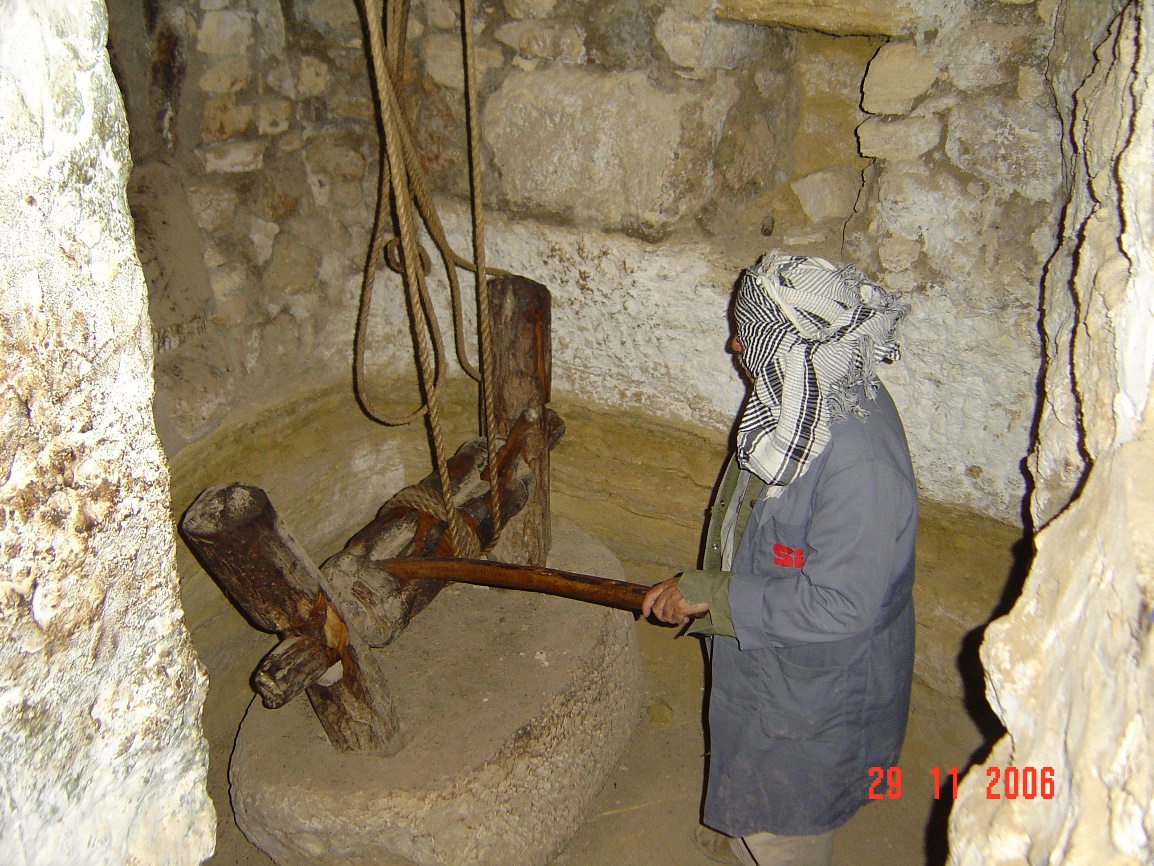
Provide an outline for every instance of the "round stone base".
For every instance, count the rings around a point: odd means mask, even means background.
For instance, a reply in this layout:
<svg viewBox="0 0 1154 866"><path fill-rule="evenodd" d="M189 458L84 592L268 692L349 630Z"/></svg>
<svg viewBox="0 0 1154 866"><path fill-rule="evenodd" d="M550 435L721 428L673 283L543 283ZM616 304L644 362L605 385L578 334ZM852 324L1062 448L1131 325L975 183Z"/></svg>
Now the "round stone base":
<svg viewBox="0 0 1154 866"><path fill-rule="evenodd" d="M589 806L621 756L639 716L644 686L632 617L628 613L534 593L451 585L388 647L375 651L402 718L405 746L395 757L336 752L329 744L304 695L279 710L268 710L254 699L241 726L230 766L231 793L236 821L247 837L279 864L460 866L540 866L553 858L576 832ZM609 550L574 527L555 523L550 566L622 579L624 571Z"/></svg>

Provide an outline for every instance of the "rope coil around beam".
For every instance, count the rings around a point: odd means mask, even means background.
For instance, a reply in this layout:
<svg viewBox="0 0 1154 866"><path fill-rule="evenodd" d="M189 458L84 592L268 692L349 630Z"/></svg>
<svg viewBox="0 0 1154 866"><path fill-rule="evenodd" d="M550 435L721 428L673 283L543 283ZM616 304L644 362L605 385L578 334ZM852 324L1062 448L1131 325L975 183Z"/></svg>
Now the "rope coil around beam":
<svg viewBox="0 0 1154 866"><path fill-rule="evenodd" d="M438 520L448 522L448 518L443 497L439 493L421 485L414 485L403 489L389 499L385 507L406 506L425 512ZM481 556L483 552L480 541L475 531L467 523L461 522L465 530L465 543L461 549L454 548L454 553L461 558L476 558Z"/></svg>

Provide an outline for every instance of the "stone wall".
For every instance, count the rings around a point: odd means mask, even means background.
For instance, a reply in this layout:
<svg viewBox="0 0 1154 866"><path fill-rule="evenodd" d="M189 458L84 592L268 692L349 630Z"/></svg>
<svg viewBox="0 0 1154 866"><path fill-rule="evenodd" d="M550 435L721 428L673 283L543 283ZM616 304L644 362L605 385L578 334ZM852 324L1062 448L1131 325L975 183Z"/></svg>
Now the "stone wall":
<svg viewBox="0 0 1154 866"><path fill-rule="evenodd" d="M11 0L0 7L0 223L0 581L0 859L7 864L193 864L213 852L215 817L205 791L207 751L198 719L207 684L187 638L178 596L166 465L152 422L152 353L143 276L133 249L126 196L129 160L123 107L104 51L106 24L102 3L58 0Z"/></svg>
<svg viewBox="0 0 1154 866"><path fill-rule="evenodd" d="M546 282L565 306L598 322L596 343L559 331L558 378L587 398L712 427L724 438L742 393L723 351L729 293L738 272L771 246L857 262L912 300L904 362L886 373L906 420L924 494L1016 521L1025 487L1019 464L1028 449L1039 355L1036 306L1045 264L1055 248L1062 173L1059 123L1045 69L1055 26L1053 3L932 4L894 18L883 9L855 4L849 24L830 6L827 18L797 31L798 4L720 4L675 0L597 4L574 0L510 0L479 8L476 22L486 205L502 227L489 232L489 263ZM354 0L165 0L146 14L141 0L113 0L127 23L113 45L139 136L133 199L158 341L157 375L162 436L170 450L199 437L241 406L276 399L309 381L347 378L359 284L375 202L378 152L372 93ZM402 79L420 160L438 194L453 199L468 192L459 6L446 0L418 0L412 7ZM372 320L370 369L387 377L412 366L407 322L392 277L382 279ZM152 45L150 75L130 74L133 29ZM453 237L459 252L470 250L465 224L457 221ZM656 322L678 322L675 332L641 339Z"/></svg>
<svg viewBox="0 0 1154 866"><path fill-rule="evenodd" d="M1037 557L1014 611L988 628L982 651L989 700L1009 730L985 763L968 774L950 824L952 864L1146 864L1154 860L1154 666L1151 662L1154 597L1154 500L1150 480L1154 456L1154 402L1150 399L1154 360L1154 221L1154 114L1153 3L1129 3L1113 18L1116 6L1069 1L1062 4L1054 76L1071 109L1064 112L1069 129L1075 181L1064 227L1064 247L1047 287L1045 316L1050 353L1045 373L1047 411L1031 464L1037 474L1036 520L1049 522L1037 537ZM1011 767L1053 770L1052 797L1007 799L1003 781L994 787L1001 799L988 798L989 773Z"/></svg>

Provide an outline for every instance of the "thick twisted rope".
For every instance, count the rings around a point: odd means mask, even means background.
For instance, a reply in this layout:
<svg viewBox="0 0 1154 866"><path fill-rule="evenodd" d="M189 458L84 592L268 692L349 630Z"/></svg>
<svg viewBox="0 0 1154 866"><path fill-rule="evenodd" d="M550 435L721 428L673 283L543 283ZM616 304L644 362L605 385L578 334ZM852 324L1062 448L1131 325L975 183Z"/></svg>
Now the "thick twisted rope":
<svg viewBox="0 0 1154 866"><path fill-rule="evenodd" d="M444 498L437 492L418 484L401 490L388 500L387 506L408 506L429 514L439 520L448 522L448 513L446 512ZM465 533L464 543L461 549L454 548L454 552L457 556L467 558L477 558L483 553L478 536L469 524L462 522Z"/></svg>
<svg viewBox="0 0 1154 866"><path fill-rule="evenodd" d="M477 99L478 84L473 33L473 0L462 0L462 27L465 52L466 103L467 107L470 172L476 291L478 298L478 319L482 375L481 388L490 474L491 497L494 525L500 526L500 500L496 488L496 438L507 431L496 430L495 399L493 394L492 319L485 265L484 234L480 169L479 126Z"/></svg>
<svg viewBox="0 0 1154 866"><path fill-rule="evenodd" d="M468 547L466 530L451 498L451 490L437 401L440 378L430 355L427 331L432 333L442 358L439 333L420 267L419 249L413 219L407 169L402 154L401 135L396 119L400 114L395 90L387 80L386 54L381 24L382 14L379 0L363 0L373 66L377 73L378 92L390 183L395 194L396 205L395 212L401 240L404 284L412 317L417 347L419 375L426 402L429 428L433 442L434 460L440 484L452 551L457 554ZM380 255L383 235L380 217L383 207L379 206L368 271L374 269ZM359 346L363 349L363 323L358 323ZM367 317L369 291L362 299L362 308Z"/></svg>

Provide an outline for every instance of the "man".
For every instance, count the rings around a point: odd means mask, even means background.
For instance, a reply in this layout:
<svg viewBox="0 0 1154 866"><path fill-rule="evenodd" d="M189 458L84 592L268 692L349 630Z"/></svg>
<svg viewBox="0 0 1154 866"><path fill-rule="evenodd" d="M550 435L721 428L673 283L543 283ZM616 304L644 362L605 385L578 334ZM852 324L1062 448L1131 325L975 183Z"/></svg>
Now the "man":
<svg viewBox="0 0 1154 866"><path fill-rule="evenodd" d="M875 374L876 364L899 358L894 332L908 309L854 268L773 252L743 274L733 307L737 330L731 345L752 385L737 431L736 446L712 507L703 567L656 584L646 597L643 612L671 625L692 622L691 632L710 636L712 673L708 718L711 747L703 823L724 835L737 860L750 866L828 866L834 832L869 798L870 768L895 766L904 735L912 676L914 629L912 601L917 504L916 487L903 428L892 399Z"/></svg>

